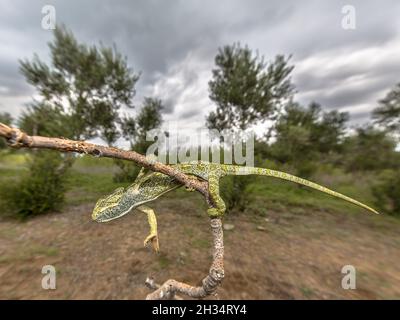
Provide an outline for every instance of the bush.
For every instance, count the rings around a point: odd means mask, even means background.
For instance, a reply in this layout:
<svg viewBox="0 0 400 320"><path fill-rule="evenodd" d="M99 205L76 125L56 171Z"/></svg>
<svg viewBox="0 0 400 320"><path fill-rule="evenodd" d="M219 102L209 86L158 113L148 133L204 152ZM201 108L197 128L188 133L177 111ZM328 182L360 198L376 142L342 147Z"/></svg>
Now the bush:
<svg viewBox="0 0 400 320"><path fill-rule="evenodd" d="M296 163L295 170L295 175L305 179L309 179L314 175L317 170L318 167L315 162L309 161L301 161L303 162Z"/></svg>
<svg viewBox="0 0 400 320"><path fill-rule="evenodd" d="M23 218L40 214L59 209L64 200L65 185L66 179L66 171L72 163L72 160L57 152L49 151L37 151L32 158L29 167L29 173L23 176L21 180L15 185L5 191L6 204L20 217Z"/></svg>
<svg viewBox="0 0 400 320"><path fill-rule="evenodd" d="M346 171L350 172L359 171L375 171L387 169L399 169L399 153L395 151L397 143L387 132L377 130L372 127L357 128L357 134L347 138L344 143L344 163Z"/></svg>
<svg viewBox="0 0 400 320"><path fill-rule="evenodd" d="M376 206L384 213L392 215L400 216L400 171L386 170L382 174L378 182L372 187L372 191L374 196L376 200Z"/></svg>
<svg viewBox="0 0 400 320"><path fill-rule="evenodd" d="M221 179L220 186L220 191L222 199L225 201L227 212L232 211L238 211L242 212L250 202L249 194L246 190L248 185L252 182L252 176L228 176Z"/></svg>

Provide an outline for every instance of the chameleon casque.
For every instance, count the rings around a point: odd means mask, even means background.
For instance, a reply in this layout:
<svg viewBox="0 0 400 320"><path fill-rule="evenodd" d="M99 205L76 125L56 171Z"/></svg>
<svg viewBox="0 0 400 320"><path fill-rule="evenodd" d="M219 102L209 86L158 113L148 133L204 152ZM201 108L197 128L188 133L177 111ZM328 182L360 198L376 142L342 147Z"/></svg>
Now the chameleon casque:
<svg viewBox="0 0 400 320"><path fill-rule="evenodd" d="M92 219L98 222L106 222L123 216L135 208L147 215L150 228L150 233L144 241L145 246L150 243L155 251L159 252L159 245L156 216L153 210L145 204L154 200L162 195L183 185L172 177L158 172L154 172L148 169L142 168L134 183L125 189L121 188L116 189L113 193L98 200L92 214ZM215 205L207 210L208 215L213 218L220 217L225 213L225 204L219 193L219 184L220 178L229 175L253 175L268 176L282 179L298 183L342 199L364 208L377 214L378 212L364 204L344 195L307 180L292 175L284 172L263 168L219 164L200 161L191 162L172 165L171 166L190 176L193 176L198 179L208 181L209 193Z"/></svg>

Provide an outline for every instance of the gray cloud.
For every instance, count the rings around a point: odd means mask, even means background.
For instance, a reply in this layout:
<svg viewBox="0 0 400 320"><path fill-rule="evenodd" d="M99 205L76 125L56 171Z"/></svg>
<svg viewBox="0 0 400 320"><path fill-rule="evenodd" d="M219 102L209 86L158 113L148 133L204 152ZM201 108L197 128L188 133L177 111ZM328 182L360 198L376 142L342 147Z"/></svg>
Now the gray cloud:
<svg viewBox="0 0 400 320"><path fill-rule="evenodd" d="M101 41L106 45L116 44L118 50L128 57L128 61L134 70L143 72L138 84L136 106L145 95L154 95L164 100L166 119L181 119L196 127L204 124L204 116L214 107L208 97L207 84L211 76L212 63L218 47L237 41L245 43L270 59L277 54L293 54L293 62L296 66L293 77L299 91L298 98L301 102L318 101L329 109L354 108L354 121L367 121L369 112L381 95L398 81L400 48L397 44L399 1L389 0L379 2L352 0L356 10L357 30L342 30L341 25L343 1L320 2L315 0L301 1L266 1L262 0L244 1L181 0L171 1L63 1L1 1L0 6L0 84L0 109L13 108L13 114L19 114L23 100L29 102L34 92L18 72L18 59L31 57L36 52L47 61L48 57L47 42L51 40L51 32L41 29L41 6L48 4L56 6L57 23L63 23L74 32L79 41L95 44ZM359 51L360 57L348 58Z"/></svg>
<svg viewBox="0 0 400 320"><path fill-rule="evenodd" d="M358 126L358 125L362 124L369 119L370 115L370 113L368 112L360 112L356 113L352 113L351 115L351 119L354 126Z"/></svg>
<svg viewBox="0 0 400 320"><path fill-rule="evenodd" d="M351 84L347 87L342 87L336 90L321 88L313 92L307 97L306 101L314 101L318 102L328 109L336 109L371 102L371 104L375 104L378 98L376 93L380 93L384 90L386 90L395 82L390 81L387 83L386 79L375 79L368 80L361 88L360 86L352 87Z"/></svg>

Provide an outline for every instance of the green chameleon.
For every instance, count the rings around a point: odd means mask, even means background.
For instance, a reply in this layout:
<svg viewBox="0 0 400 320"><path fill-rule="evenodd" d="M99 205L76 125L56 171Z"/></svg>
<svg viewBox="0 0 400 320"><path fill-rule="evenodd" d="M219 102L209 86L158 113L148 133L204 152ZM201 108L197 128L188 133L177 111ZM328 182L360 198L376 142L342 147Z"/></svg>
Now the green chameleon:
<svg viewBox="0 0 400 320"><path fill-rule="evenodd" d="M154 172L148 169L142 168L134 183L125 189L121 188L116 189L112 194L98 200L93 211L92 218L98 222L106 222L123 216L135 208L147 214L148 220L150 227L150 233L144 242L145 247L148 243L151 243L155 251L159 252L159 244L157 230L157 223L156 216L153 210L144 204L154 200L166 193L183 185L172 177L158 172ZM222 216L225 211L225 204L219 193L219 179L228 175L257 175L274 177L290 181L313 188L320 191L345 200L378 214L377 211L351 198L307 180L282 172L270 169L230 165L224 165L213 163L199 161L191 162L172 165L171 166L190 176L192 176L198 179L208 181L209 192L214 205L207 210L208 215L213 218Z"/></svg>

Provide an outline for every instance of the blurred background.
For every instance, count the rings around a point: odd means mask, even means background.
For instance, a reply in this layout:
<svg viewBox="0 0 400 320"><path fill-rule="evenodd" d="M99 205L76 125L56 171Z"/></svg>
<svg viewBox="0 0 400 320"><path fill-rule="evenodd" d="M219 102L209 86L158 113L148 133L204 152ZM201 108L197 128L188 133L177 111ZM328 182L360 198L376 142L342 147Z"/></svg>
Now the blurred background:
<svg viewBox="0 0 400 320"><path fill-rule="evenodd" d="M354 1L349 6L337 0L325 3L314 1L218 1L145 1L84 1L0 1L0 122L21 128L30 134L84 140L145 153L151 142L146 141L146 133L154 128L166 129L172 121L182 133L190 135L203 128L256 133L254 156L256 166L285 171L316 182L368 204L384 214L378 216L327 195L286 182L264 177L229 177L222 180L222 194L229 210L225 218L226 278L218 294L223 299L400 299L400 147L400 87L399 2ZM152 205L158 215L161 253L157 255L142 245L148 231L147 218L139 211L107 224L94 223L90 216L97 199L134 180L140 168L129 162L39 150L14 150L0 140L0 299L143 299L148 292L143 283L152 274L160 283L172 277L196 285L208 271L211 258L211 239L205 205L200 195L179 190L164 196ZM57 290L44 290L41 285L43 265L54 265L57 273ZM342 268L347 265L356 267L357 289L342 289Z"/></svg>

